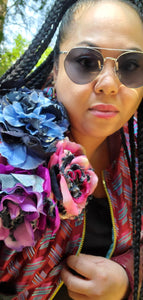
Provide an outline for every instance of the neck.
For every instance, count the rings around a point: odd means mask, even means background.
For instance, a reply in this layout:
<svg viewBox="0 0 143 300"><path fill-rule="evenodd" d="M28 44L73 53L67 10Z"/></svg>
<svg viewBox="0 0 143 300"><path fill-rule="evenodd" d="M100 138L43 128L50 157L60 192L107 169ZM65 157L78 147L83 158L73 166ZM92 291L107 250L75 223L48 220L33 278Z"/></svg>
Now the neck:
<svg viewBox="0 0 143 300"><path fill-rule="evenodd" d="M96 153L99 153L101 149L102 149L105 147L103 146L107 144L107 139L105 138L98 138L89 136L81 135L80 135L76 132L71 131L69 136L70 140L75 142L83 146L86 152L86 155L90 162L91 164L91 162L96 155Z"/></svg>

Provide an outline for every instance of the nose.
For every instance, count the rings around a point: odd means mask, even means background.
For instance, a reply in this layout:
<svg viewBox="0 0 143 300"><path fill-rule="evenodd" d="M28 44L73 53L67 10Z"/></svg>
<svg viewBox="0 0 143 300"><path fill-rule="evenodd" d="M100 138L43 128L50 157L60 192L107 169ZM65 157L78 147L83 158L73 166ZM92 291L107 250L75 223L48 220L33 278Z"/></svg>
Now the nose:
<svg viewBox="0 0 143 300"><path fill-rule="evenodd" d="M102 93L108 95L116 95L118 92L120 84L120 82L114 69L114 62L108 61L109 62L105 62L105 63L102 70L97 77L94 82L94 89L97 94Z"/></svg>

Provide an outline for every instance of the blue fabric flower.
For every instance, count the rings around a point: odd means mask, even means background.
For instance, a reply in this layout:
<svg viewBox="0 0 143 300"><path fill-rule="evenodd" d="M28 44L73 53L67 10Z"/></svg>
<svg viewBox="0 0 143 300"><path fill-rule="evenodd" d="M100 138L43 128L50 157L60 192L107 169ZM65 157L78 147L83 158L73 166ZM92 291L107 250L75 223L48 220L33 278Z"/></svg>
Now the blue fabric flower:
<svg viewBox="0 0 143 300"><path fill-rule="evenodd" d="M0 132L1 138L0 151L1 155L7 158L9 164L24 169L31 169L35 168L46 160L46 159L55 149L55 144L57 140L63 139L68 129L69 125L67 114L63 105L55 100L53 101L45 97L41 91L29 90L24 88L19 90L14 89L6 95L0 98Z"/></svg>

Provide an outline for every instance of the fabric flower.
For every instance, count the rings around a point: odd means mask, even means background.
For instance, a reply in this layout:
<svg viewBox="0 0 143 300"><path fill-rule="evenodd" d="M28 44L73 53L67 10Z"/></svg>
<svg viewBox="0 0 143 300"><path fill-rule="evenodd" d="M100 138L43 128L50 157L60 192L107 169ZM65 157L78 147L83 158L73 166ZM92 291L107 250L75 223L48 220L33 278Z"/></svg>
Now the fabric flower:
<svg viewBox="0 0 143 300"><path fill-rule="evenodd" d="M27 172L23 170L17 169L9 165L0 164L0 231L0 240L3 240L6 245L12 249L19 251L23 250L23 247L31 246L35 245L37 232L43 232L46 227L46 223L48 218L46 214L48 209L45 209L45 204L50 203L49 197L51 193L51 188L50 177L48 169L43 166L39 166L37 170ZM53 227L53 233L56 229L56 224L57 220L55 218L51 223ZM50 221L50 215L49 218Z"/></svg>
<svg viewBox="0 0 143 300"><path fill-rule="evenodd" d="M0 239L4 242L7 247L20 252L25 247L34 246L48 226L54 235L60 227L61 219L66 218L74 218L80 215L86 205L89 195L91 195L96 187L98 179L87 158L82 147L78 144L71 142L66 137L69 127L68 117L64 106L55 99L53 101L53 92L52 88L42 92L33 90L31 91L26 88L22 88L18 90L14 89L3 97L0 97ZM47 99L44 94L48 97Z"/></svg>
<svg viewBox="0 0 143 300"><path fill-rule="evenodd" d="M7 189L10 190L1 195L0 211L0 215L3 221L3 229L6 228L9 230L9 236L4 239L6 245L11 248L18 250L22 250L23 247L28 246L33 246L35 242L34 239L33 225L35 231L37 228L36 224L36 220L39 218L40 214L44 214L42 202L41 194L37 192L34 193L19 184L12 189ZM0 240L4 238L1 235ZM39 227L40 230L40 224Z"/></svg>
<svg viewBox="0 0 143 300"><path fill-rule="evenodd" d="M34 91L36 90L31 91L25 88L18 90L12 90L11 92L0 98L0 130L2 143L0 145L0 153L7 158L8 162L15 167L26 169L32 169L43 163L46 159L55 149L55 142L64 138L64 133L68 130L69 124L67 115L63 105L55 100L53 101L45 97L42 92Z"/></svg>
<svg viewBox="0 0 143 300"><path fill-rule="evenodd" d="M79 145L73 142L71 142L67 139L62 140L64 141L59 141L56 146L57 147L56 151L50 158L48 167L50 171L51 179L52 190L62 218L71 218L79 215L85 206L88 196L93 193L98 181L97 177L89 163L88 158L84 155L83 148Z"/></svg>

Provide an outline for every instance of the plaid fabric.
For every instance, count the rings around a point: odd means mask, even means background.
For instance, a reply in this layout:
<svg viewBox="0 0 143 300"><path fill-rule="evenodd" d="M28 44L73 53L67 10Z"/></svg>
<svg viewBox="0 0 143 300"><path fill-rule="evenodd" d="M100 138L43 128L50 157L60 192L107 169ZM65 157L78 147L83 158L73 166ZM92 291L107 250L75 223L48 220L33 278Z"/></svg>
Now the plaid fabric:
<svg viewBox="0 0 143 300"><path fill-rule="evenodd" d="M28 300L37 299L50 299L51 296L60 283L59 275L62 267L63 262L67 255L72 254L76 254L80 246L82 233L83 229L83 215L74 221L63 221L59 230L56 235L52 235L52 233L48 228L42 237L34 247L25 248L22 252L17 253L9 249L4 246L1 250L0 255L0 281L7 281L15 279L18 295L18 296L12 298L17 300L30 299ZM74 227L74 233L72 232Z"/></svg>

